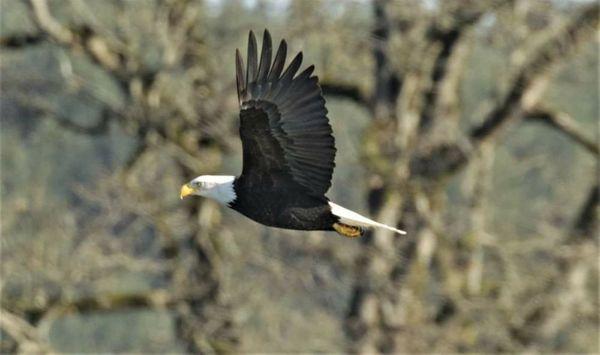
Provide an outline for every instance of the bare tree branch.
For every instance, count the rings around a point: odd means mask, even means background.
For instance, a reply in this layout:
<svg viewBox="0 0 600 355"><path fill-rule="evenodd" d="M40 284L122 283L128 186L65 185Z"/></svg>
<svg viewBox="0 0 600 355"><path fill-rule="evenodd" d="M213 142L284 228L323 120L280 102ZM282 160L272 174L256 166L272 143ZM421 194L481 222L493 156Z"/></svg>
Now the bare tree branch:
<svg viewBox="0 0 600 355"><path fill-rule="evenodd" d="M590 190L577 216L573 225L573 234L575 237L591 239L597 236L598 226L598 207L600 204L600 186L597 182Z"/></svg>
<svg viewBox="0 0 600 355"><path fill-rule="evenodd" d="M140 136L136 146L134 150L130 153L122 167L123 171L127 174L131 171L138 161L144 154L148 149L148 144L144 141L145 137Z"/></svg>
<svg viewBox="0 0 600 355"><path fill-rule="evenodd" d="M507 94L496 106L492 108L482 123L472 128L469 134L470 145L476 145L495 136L510 122L523 117L536 106L548 82L552 69L561 61L576 51L595 31L599 18L599 4L592 4L574 16L566 26L548 39L536 50L529 61L520 66ZM462 168L470 159L471 146L459 143L449 147L445 142L444 145L414 157L411 162L411 174L432 178L448 175Z"/></svg>
<svg viewBox="0 0 600 355"><path fill-rule="evenodd" d="M116 74L123 75L123 71L121 63L122 54L111 48L106 41L94 33L91 28L85 26L77 29L66 27L56 20L51 14L46 0L29 0L29 4L32 12L32 19L37 27L51 39L60 45L75 51L80 51L84 53L95 63L107 70Z"/></svg>
<svg viewBox="0 0 600 355"><path fill-rule="evenodd" d="M357 104L370 108L370 102L364 95L358 87L353 85L340 83L328 82L321 82L320 84L323 94L327 97L336 97L345 99L349 99Z"/></svg>
<svg viewBox="0 0 600 355"><path fill-rule="evenodd" d="M50 346L40 339L37 329L24 319L2 307L0 314L0 329L7 333L17 344L19 352L24 353L29 353L48 354L52 353Z"/></svg>
<svg viewBox="0 0 600 355"><path fill-rule="evenodd" d="M570 138L596 156L600 155L598 144L591 138L586 136L583 130L571 116L563 112L556 112L541 108L537 108L526 112L524 118L528 120L542 122L556 129Z"/></svg>
<svg viewBox="0 0 600 355"><path fill-rule="evenodd" d="M8 49L22 49L22 48L38 44L47 38L41 33L34 33L36 34L28 33L21 33L8 36L0 36L0 47Z"/></svg>
<svg viewBox="0 0 600 355"><path fill-rule="evenodd" d="M389 16L386 8L390 2L389 0L373 0L374 21L375 25L372 32L373 37L377 39L373 44L373 55L375 62L375 84L373 108L376 113L376 118L379 118L381 111L383 116L390 114L400 92L402 84L398 75L389 59L391 57L388 53L392 22Z"/></svg>
<svg viewBox="0 0 600 355"><path fill-rule="evenodd" d="M30 0L30 4L34 14L34 19L36 20L36 24L55 40L60 43L69 43L75 40L76 35L66 28L53 18L49 10L47 0Z"/></svg>
<svg viewBox="0 0 600 355"><path fill-rule="evenodd" d="M506 96L492 109L482 123L472 128L470 132L470 138L475 143L488 139L494 136L508 123L521 116L524 112L536 104L544 88L551 71L556 64L573 53L592 35L596 32L599 16L599 5L594 3L575 15L569 23L545 42L531 55L531 59L525 62L519 69Z"/></svg>
<svg viewBox="0 0 600 355"><path fill-rule="evenodd" d="M462 71L464 61L461 61L460 67L456 68L451 67L453 57L460 55L461 51L455 49L467 32L478 23L481 18L486 14L497 10L499 4L507 4L511 1L496 1L487 2L481 2L485 6L459 6L453 15L451 26L444 26L436 17L427 30L427 37L434 43L439 44L441 48L437 52L432 69L430 73L430 83L423 95L424 99L423 108L419 123L420 129L426 129L430 127L435 117L435 110L437 106L437 102L444 93L442 89L444 82L448 79L451 73L457 80L460 74L455 71L463 72ZM450 87L449 91L454 92L458 90L455 87L459 81L454 79L454 85Z"/></svg>

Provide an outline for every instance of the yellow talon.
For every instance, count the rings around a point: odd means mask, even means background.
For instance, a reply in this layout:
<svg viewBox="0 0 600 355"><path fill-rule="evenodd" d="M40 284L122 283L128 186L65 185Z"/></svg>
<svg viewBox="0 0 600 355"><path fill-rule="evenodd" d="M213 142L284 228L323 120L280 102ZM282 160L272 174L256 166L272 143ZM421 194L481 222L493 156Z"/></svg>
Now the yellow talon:
<svg viewBox="0 0 600 355"><path fill-rule="evenodd" d="M363 232L362 228L354 226L347 225L342 223L335 223L334 222L333 227L337 233L345 237L349 238L353 238L360 237L363 233Z"/></svg>

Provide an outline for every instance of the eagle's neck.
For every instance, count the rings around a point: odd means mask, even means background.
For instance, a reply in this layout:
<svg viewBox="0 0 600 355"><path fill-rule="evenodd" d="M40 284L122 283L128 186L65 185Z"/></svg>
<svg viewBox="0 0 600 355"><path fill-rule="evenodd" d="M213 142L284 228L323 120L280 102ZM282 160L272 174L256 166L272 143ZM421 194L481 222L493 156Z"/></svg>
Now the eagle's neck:
<svg viewBox="0 0 600 355"><path fill-rule="evenodd" d="M235 176L216 176L203 176L199 178L204 181L206 187L200 194L204 196L213 199L218 202L224 205L229 206L236 200L237 196L234 186Z"/></svg>

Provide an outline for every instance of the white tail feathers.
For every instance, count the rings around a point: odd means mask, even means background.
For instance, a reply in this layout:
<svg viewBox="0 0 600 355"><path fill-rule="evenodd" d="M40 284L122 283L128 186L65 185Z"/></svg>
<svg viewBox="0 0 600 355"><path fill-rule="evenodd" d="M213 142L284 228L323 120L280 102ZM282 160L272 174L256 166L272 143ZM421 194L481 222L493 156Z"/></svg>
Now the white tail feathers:
<svg viewBox="0 0 600 355"><path fill-rule="evenodd" d="M372 220L357 213L340 206L332 202L328 202L331 208L332 214L340 218L340 222L351 226L383 228L394 232L405 236L406 232L378 222Z"/></svg>

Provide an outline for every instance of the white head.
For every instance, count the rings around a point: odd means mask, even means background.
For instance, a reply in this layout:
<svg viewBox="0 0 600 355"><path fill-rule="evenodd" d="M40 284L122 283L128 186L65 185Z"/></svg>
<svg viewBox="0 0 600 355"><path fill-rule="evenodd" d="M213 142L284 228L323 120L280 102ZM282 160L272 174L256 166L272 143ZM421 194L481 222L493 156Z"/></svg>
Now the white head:
<svg viewBox="0 0 600 355"><path fill-rule="evenodd" d="M197 177L188 183L182 186L180 194L180 199L190 195L196 195L211 198L221 203L226 205L232 202L236 199L236 196L233 184L235 177L233 176L209 175L204 175Z"/></svg>

